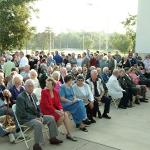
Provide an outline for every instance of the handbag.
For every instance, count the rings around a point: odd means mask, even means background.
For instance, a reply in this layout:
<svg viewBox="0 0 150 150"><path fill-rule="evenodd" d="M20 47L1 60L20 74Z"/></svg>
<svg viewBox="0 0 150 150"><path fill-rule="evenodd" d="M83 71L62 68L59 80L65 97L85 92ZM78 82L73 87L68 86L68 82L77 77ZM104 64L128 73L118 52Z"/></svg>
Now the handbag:
<svg viewBox="0 0 150 150"><path fill-rule="evenodd" d="M13 117L8 114L9 105L8 101L9 102L7 99L7 108L6 115L0 116L0 125L3 129L4 130L9 133L15 132L16 130L16 125L14 119L14 117Z"/></svg>
<svg viewBox="0 0 150 150"><path fill-rule="evenodd" d="M9 115L4 115L0 117L0 120L1 126L3 129L4 130L9 133L15 132L16 131L16 127L13 117Z"/></svg>

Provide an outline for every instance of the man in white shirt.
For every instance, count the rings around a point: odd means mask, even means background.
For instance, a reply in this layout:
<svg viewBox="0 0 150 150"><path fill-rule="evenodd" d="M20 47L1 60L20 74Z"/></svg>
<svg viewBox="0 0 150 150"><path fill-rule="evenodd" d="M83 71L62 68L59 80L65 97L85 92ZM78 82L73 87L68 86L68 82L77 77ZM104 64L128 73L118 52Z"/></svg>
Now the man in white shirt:
<svg viewBox="0 0 150 150"><path fill-rule="evenodd" d="M19 68L21 69L26 66L29 65L29 62L27 58L22 51L21 53L20 51L20 57Z"/></svg>
<svg viewBox="0 0 150 150"><path fill-rule="evenodd" d="M124 109L128 108L127 107L126 105L128 100L127 98L127 94L125 90L121 88L121 87L118 80L117 79L119 76L119 71L118 69L114 69L112 75L109 79L107 83L106 84L106 85L108 89L108 95L112 97L114 99L121 99L118 107Z"/></svg>

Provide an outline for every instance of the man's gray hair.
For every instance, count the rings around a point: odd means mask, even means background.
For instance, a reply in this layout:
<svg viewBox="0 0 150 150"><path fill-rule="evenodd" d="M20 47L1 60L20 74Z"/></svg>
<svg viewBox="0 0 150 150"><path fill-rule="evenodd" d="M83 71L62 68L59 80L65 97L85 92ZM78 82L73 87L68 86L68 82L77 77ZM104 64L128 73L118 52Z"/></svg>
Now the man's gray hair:
<svg viewBox="0 0 150 150"><path fill-rule="evenodd" d="M26 87L30 85L34 85L33 81L31 80L33 79L27 79L25 82L24 86Z"/></svg>
<svg viewBox="0 0 150 150"><path fill-rule="evenodd" d="M94 73L98 73L96 69L92 69L94 70L91 70L91 75Z"/></svg>

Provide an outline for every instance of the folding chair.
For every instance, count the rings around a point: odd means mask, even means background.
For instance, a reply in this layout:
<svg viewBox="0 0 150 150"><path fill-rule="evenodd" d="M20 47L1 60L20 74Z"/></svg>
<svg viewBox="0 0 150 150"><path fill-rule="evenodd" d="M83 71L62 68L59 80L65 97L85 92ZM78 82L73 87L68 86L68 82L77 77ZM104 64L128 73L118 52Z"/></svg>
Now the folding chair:
<svg viewBox="0 0 150 150"><path fill-rule="evenodd" d="M28 142L32 140L32 139L31 137L28 141L25 137L25 135L30 135L26 133L28 132L26 131L32 130L32 127L29 127L25 125L20 125L20 124L17 118L16 113L16 105L15 103L12 107L12 109L14 113L15 118L19 127L21 134L22 135L16 138L16 142L14 143L19 143L23 141L24 141L27 148L28 149L30 149L28 143ZM47 137L48 139L49 137L49 136L47 132L48 132L48 130L47 126L43 125L44 129L43 134L45 133ZM22 136L24 138L20 140L19 138ZM25 130L22 130L23 129Z"/></svg>
<svg viewBox="0 0 150 150"><path fill-rule="evenodd" d="M31 128L27 126L23 125L20 125L20 124L17 118L16 113L16 105L15 103L12 107L12 109L14 113L14 114L16 120L21 133L21 136L17 137L16 139L16 143L18 143L24 141L27 148L28 150L29 148L28 142L32 140L31 139L27 140L25 137L25 132L26 134L28 130L29 131ZM19 139L22 135L23 139ZM22 130L23 129L25 130Z"/></svg>
<svg viewBox="0 0 150 150"><path fill-rule="evenodd" d="M114 104L115 108L118 109L118 106L120 99L116 99L112 98L112 104Z"/></svg>

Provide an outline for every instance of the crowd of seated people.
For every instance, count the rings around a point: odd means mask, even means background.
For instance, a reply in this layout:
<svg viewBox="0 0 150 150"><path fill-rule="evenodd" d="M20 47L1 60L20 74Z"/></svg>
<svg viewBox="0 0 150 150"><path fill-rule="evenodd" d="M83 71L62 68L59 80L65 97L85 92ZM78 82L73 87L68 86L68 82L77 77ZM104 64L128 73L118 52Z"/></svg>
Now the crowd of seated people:
<svg viewBox="0 0 150 150"><path fill-rule="evenodd" d="M88 50L87 51L77 55L74 53L70 54L60 53L58 51L49 53L41 52L37 51L25 56L24 52L16 52L12 55L5 53L0 57L0 136L9 136L11 143L15 142L15 138L20 135L20 133L12 107L15 103L16 107L16 115L20 124L24 124L34 129L34 139L35 143L33 147L34 150L41 150L44 142L42 128L43 124L47 124L49 131L49 143L58 145L64 142L57 137L59 131L58 127L63 124L66 130L66 138L74 142L78 140L73 135L70 129L70 125L73 124L69 115L71 115L76 128L81 131L86 132L91 129L88 127L97 122L96 116L100 119L111 119L111 102L115 100L119 100L118 109L127 109L141 104L142 102L147 103L146 93L150 85L150 55L146 56L144 60L136 53L129 52L129 54L122 57L117 50L115 56L111 52L107 53L102 53L99 51L93 53ZM14 120L15 130L9 132L4 129L1 119L8 114ZM104 111L101 113L100 108L103 102Z"/></svg>

